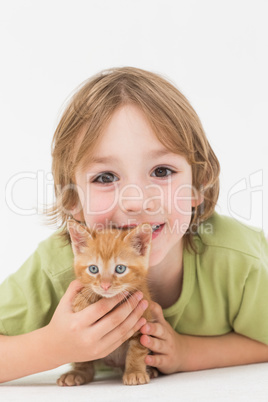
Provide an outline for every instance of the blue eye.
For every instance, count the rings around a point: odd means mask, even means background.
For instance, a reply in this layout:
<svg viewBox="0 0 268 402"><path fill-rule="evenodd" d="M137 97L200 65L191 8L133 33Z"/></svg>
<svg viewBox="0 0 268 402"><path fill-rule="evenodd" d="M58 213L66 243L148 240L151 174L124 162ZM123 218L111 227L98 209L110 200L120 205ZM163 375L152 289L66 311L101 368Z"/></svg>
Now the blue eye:
<svg viewBox="0 0 268 402"><path fill-rule="evenodd" d="M107 184L112 183L119 180L113 173L109 172L105 172L97 176L93 182L99 182L97 183Z"/></svg>
<svg viewBox="0 0 268 402"><path fill-rule="evenodd" d="M128 268L124 265L117 265L115 269L115 272L119 274L123 274L126 270Z"/></svg>
<svg viewBox="0 0 268 402"><path fill-rule="evenodd" d="M95 265L90 265L88 268L89 272L93 274L97 274L99 271L98 267Z"/></svg>

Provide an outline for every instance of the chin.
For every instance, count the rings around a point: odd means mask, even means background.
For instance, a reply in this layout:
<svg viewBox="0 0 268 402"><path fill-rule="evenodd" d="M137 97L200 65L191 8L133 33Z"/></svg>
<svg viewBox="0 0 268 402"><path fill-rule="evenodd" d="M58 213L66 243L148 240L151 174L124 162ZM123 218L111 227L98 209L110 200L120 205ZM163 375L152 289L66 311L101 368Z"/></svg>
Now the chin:
<svg viewBox="0 0 268 402"><path fill-rule="evenodd" d="M151 267L155 266L159 264L163 261L164 257L165 256L155 255L157 256L152 256L150 259L149 263L149 267Z"/></svg>
<svg viewBox="0 0 268 402"><path fill-rule="evenodd" d="M107 298L111 298L121 293L122 292L119 292L114 290L110 290L106 291L101 289L94 289L94 292L100 296L100 297Z"/></svg>
<svg viewBox="0 0 268 402"><path fill-rule="evenodd" d="M97 294L98 292L99 296L106 298L110 298L115 296L117 293L110 291L112 292L107 292L103 291L105 292L98 291Z"/></svg>
<svg viewBox="0 0 268 402"><path fill-rule="evenodd" d="M105 298L111 298L115 296L117 294L109 293L104 293L99 295L102 297Z"/></svg>
<svg viewBox="0 0 268 402"><path fill-rule="evenodd" d="M156 266L163 262L168 253L164 253L161 249L151 254L149 262L149 267L151 267Z"/></svg>

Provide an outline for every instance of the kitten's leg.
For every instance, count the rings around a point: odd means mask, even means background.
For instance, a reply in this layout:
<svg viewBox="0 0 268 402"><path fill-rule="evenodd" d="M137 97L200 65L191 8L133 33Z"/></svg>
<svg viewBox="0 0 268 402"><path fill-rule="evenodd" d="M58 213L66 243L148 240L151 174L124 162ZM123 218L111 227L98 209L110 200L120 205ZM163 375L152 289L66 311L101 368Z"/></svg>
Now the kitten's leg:
<svg viewBox="0 0 268 402"><path fill-rule="evenodd" d="M80 385L88 383L92 381L94 376L94 363L92 362L81 362L79 363L74 363L73 366L73 370L70 371L62 375L61 376L57 381L57 385L62 386L73 386Z"/></svg>
<svg viewBox="0 0 268 402"><path fill-rule="evenodd" d="M149 366L147 366L147 372L150 378L150 379L155 378L159 376L159 373L157 369L153 367Z"/></svg>
<svg viewBox="0 0 268 402"><path fill-rule="evenodd" d="M73 364L73 369L66 373L60 376L60 377L57 381L57 385L62 386L71 386L80 385L88 383L92 381L94 376L94 362L78 362ZM73 304L73 311L76 312L80 311L85 308L89 305L88 299L83 295L83 289L77 294Z"/></svg>
<svg viewBox="0 0 268 402"><path fill-rule="evenodd" d="M143 346L139 341L139 337L136 337L129 340L129 346L126 358L125 371L123 377L123 383L126 385L136 385L148 383L150 381L150 377L146 369L145 358L148 353L148 349Z"/></svg>

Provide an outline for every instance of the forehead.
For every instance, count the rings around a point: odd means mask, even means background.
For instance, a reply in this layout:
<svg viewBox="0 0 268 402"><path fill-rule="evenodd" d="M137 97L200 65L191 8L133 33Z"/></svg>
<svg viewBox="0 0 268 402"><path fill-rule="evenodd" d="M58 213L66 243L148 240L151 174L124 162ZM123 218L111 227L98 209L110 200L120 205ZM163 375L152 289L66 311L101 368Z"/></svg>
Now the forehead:
<svg viewBox="0 0 268 402"><path fill-rule="evenodd" d="M143 147L151 148L166 149L157 138L144 114L137 106L131 105L125 105L116 110L113 114L109 122L104 129L99 143L96 149L96 154L103 154L108 149L111 151L124 147L129 148L135 147L136 148L140 145Z"/></svg>
<svg viewBox="0 0 268 402"><path fill-rule="evenodd" d="M157 137L142 111L137 107L133 105L127 105L115 111L110 121L106 126L103 132L99 142L91 156L90 163L95 164L95 163L104 164L108 162L116 162L116 160L124 158L130 162L141 159L149 161L163 157L171 157L176 159L185 160L183 156L173 152L164 146Z"/></svg>
<svg viewBox="0 0 268 402"><path fill-rule="evenodd" d="M116 162L123 158L135 164L140 160L151 160L163 157L171 157L177 160L186 161L184 156L174 152L164 146L162 142L158 139L145 115L139 107L131 104L120 107L113 112L110 119L103 129L100 136L91 149L84 149L80 150L84 153L82 164L79 166L78 171L83 171L91 165L96 164L103 164ZM81 146L84 136L89 135L85 126L77 138L76 149Z"/></svg>

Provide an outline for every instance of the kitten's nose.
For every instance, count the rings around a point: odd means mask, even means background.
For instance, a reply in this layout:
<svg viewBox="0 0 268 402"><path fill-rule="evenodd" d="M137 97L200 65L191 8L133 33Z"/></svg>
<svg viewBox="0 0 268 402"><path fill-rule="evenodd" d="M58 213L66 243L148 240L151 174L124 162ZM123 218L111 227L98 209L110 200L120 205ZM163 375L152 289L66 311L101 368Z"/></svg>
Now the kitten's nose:
<svg viewBox="0 0 268 402"><path fill-rule="evenodd" d="M101 286L106 292L111 286L111 283L107 282L103 282L102 281Z"/></svg>

